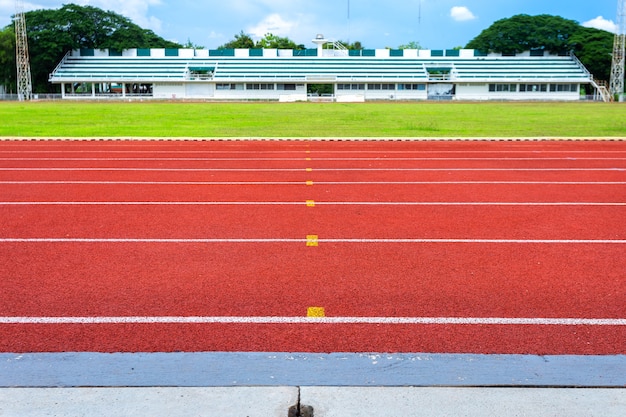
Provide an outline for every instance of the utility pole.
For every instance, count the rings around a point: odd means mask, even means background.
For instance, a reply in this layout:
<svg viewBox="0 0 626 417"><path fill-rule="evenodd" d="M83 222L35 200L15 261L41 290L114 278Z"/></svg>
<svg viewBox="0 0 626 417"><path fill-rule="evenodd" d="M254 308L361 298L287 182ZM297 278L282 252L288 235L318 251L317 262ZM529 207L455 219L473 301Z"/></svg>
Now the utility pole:
<svg viewBox="0 0 626 417"><path fill-rule="evenodd" d="M625 57L626 37L626 0L618 0L617 21L617 31L615 36L612 60L610 87L610 92L613 96L617 95L619 100L623 100L624 94Z"/></svg>
<svg viewBox="0 0 626 417"><path fill-rule="evenodd" d="M29 57L27 36L23 0L16 0L15 30L16 34L16 53L17 75L17 91L19 101L30 100L32 97L32 81Z"/></svg>

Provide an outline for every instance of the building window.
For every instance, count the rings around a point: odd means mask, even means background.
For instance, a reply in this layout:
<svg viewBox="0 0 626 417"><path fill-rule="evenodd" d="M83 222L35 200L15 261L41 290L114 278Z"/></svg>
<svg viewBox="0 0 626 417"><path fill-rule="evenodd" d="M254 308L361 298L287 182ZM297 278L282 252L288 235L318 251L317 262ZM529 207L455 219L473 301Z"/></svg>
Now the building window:
<svg viewBox="0 0 626 417"><path fill-rule="evenodd" d="M338 84L337 87L338 90L365 90L365 84Z"/></svg>
<svg viewBox="0 0 626 417"><path fill-rule="evenodd" d="M246 90L274 90L274 84L258 83L248 83L250 84L246 84Z"/></svg>
<svg viewBox="0 0 626 417"><path fill-rule="evenodd" d="M243 84L227 83L217 83L216 86L216 90L243 90Z"/></svg>
<svg viewBox="0 0 626 417"><path fill-rule="evenodd" d="M395 90L395 84L368 84L368 90L385 90L389 91L390 90Z"/></svg>
<svg viewBox="0 0 626 417"><path fill-rule="evenodd" d="M425 91L426 89L426 85L424 84L398 84L398 90L410 90Z"/></svg>
<svg viewBox="0 0 626 417"><path fill-rule="evenodd" d="M520 92L546 92L547 90L547 85L545 84L520 84Z"/></svg>
<svg viewBox="0 0 626 417"><path fill-rule="evenodd" d="M489 84L489 92L516 92L517 90L517 85L515 84Z"/></svg>
<svg viewBox="0 0 626 417"><path fill-rule="evenodd" d="M578 85L576 84L551 84L550 87L550 92L578 92Z"/></svg>
<svg viewBox="0 0 626 417"><path fill-rule="evenodd" d="M285 91L295 91L296 89L296 84L278 84L277 87L278 90Z"/></svg>

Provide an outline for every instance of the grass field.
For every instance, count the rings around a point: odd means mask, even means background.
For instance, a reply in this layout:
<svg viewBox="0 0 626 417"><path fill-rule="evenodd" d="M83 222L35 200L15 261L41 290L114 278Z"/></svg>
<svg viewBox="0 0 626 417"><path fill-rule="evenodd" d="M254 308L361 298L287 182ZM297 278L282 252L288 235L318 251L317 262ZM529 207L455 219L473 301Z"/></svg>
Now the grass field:
<svg viewBox="0 0 626 417"><path fill-rule="evenodd" d="M267 103L86 102L0 102L0 137L275 137L626 137L626 106L618 104L588 103L383 103L348 104L293 103L289 104Z"/></svg>

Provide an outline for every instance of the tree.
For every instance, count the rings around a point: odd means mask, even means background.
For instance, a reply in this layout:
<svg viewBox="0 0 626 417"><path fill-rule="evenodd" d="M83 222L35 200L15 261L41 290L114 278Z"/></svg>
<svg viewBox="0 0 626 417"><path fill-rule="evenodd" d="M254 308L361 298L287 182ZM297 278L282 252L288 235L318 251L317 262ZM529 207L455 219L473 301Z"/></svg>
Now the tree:
<svg viewBox="0 0 626 417"><path fill-rule="evenodd" d="M17 88L16 85L16 79L15 32L13 26L8 26L1 30L0 31L0 85L4 86L7 92L15 92Z"/></svg>
<svg viewBox="0 0 626 417"><path fill-rule="evenodd" d="M242 30L239 34L235 35L234 39L217 48L219 49L248 49L255 48L255 44L251 36L247 34Z"/></svg>
<svg viewBox="0 0 626 417"><path fill-rule="evenodd" d="M533 49L543 50L553 53L566 53L572 50L571 36L575 34L579 27L577 22L556 16L546 15L531 16L522 14L497 21L487 29L483 30L478 36L468 43L467 49L476 49L487 52L499 52L507 54L519 53Z"/></svg>
<svg viewBox="0 0 626 417"><path fill-rule="evenodd" d="M49 10L37 10L26 13L26 22L33 81L33 88L35 92L48 92L53 88L48 82L48 76L67 52L71 50L86 48L121 50L131 48L179 48L180 44L164 40L150 30L143 29L127 18L118 14L93 7L68 4L59 9ZM15 55L14 40L11 50L7 52L5 42L0 41L0 59L4 66L3 56L8 53ZM5 33L10 30L13 34L12 23L1 32L0 39L4 39Z"/></svg>
<svg viewBox="0 0 626 417"><path fill-rule="evenodd" d="M608 80L610 75L611 61L611 53L613 45L613 34L602 30L583 27L575 21L556 16L546 15L531 16L527 15L517 15L510 18L497 21L467 44L467 49L476 49L486 52L512 54L530 50L539 50L551 53L564 54L574 52L588 70L594 74L596 78Z"/></svg>
<svg viewBox="0 0 626 417"><path fill-rule="evenodd" d="M186 49L193 49L200 50L205 49L205 47L200 45L195 44L188 38L187 42L181 46Z"/></svg>
<svg viewBox="0 0 626 417"><path fill-rule="evenodd" d="M402 45L398 46L398 49L404 50L405 49L415 49L419 50L423 49L419 42L415 41L412 41L407 44Z"/></svg>
<svg viewBox="0 0 626 417"><path fill-rule="evenodd" d="M268 32L262 39L257 42L256 47L270 49L268 48L285 49L289 49L300 50L307 49L302 45L298 45L290 39L286 37L280 37Z"/></svg>
<svg viewBox="0 0 626 417"><path fill-rule="evenodd" d="M572 38L572 42L575 54L585 66L597 79L604 80L609 80L611 71L614 34L607 31L584 27L580 27L576 34Z"/></svg>

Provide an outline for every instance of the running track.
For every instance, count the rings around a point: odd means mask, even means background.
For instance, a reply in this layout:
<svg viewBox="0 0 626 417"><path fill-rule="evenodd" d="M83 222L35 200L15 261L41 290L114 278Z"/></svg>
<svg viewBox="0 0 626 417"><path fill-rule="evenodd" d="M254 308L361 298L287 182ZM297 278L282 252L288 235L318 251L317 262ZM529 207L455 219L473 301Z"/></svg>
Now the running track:
<svg viewBox="0 0 626 417"><path fill-rule="evenodd" d="M0 352L406 352L557 355L621 355L626 353L626 142L532 142L455 142L227 141L197 142L82 141L0 142Z"/></svg>

